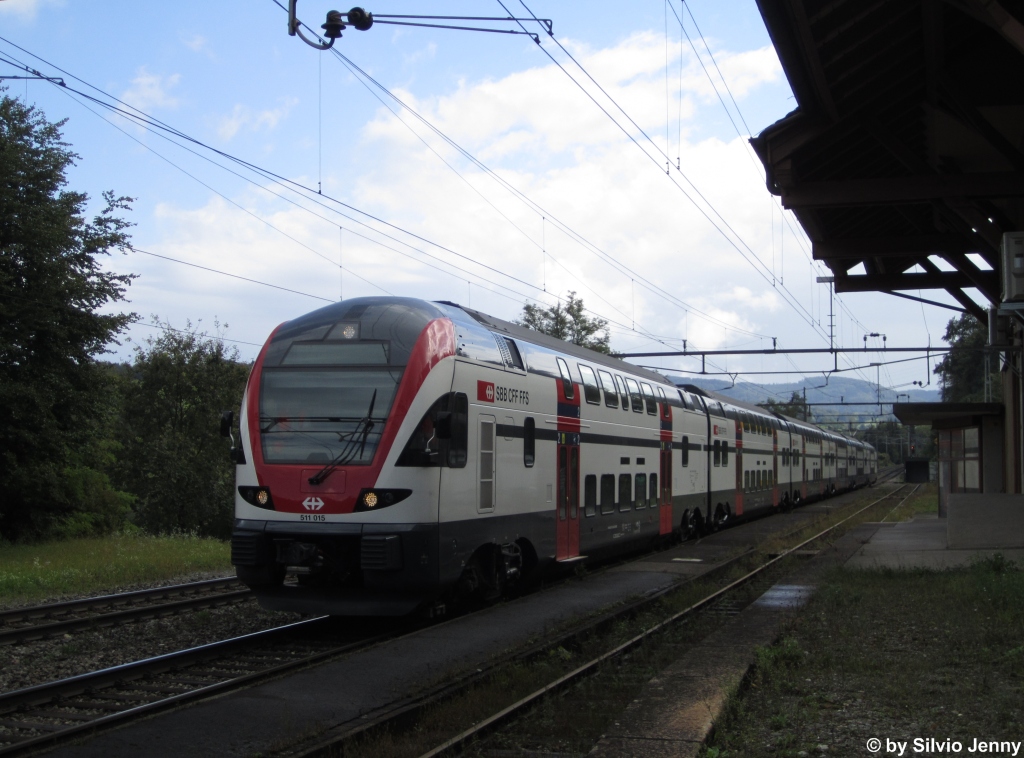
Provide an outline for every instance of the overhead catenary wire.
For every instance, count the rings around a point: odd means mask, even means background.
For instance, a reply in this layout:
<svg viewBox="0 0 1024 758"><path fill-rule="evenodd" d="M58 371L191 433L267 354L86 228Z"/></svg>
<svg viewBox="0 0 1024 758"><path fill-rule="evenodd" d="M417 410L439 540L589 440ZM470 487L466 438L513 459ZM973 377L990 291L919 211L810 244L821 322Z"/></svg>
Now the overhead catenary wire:
<svg viewBox="0 0 1024 758"><path fill-rule="evenodd" d="M771 272L743 239L680 168L677 172L703 202L706 208L696 201L685 188L669 175L670 181L690 202L699 213L705 217L733 249L741 255L767 283L771 283ZM615 107L657 152L667 160L668 156L647 133L560 42L550 31L549 36L562 51ZM632 134L574 77L561 64L544 46L538 43L541 50L623 133L651 162L660 167L660 161L648 152ZM827 339L827 334L814 321L813 317L783 284L774 289L781 290L783 299L810 327ZM519 3L540 23L523 0ZM503 0L496 0L501 7L508 12ZM712 217L721 220L721 227Z"/></svg>

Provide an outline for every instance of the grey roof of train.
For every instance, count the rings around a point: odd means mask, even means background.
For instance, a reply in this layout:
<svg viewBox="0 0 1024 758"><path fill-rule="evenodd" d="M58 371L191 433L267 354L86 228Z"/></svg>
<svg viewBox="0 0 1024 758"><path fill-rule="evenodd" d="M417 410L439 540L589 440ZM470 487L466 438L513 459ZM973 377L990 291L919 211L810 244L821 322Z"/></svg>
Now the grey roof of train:
<svg viewBox="0 0 1024 758"><path fill-rule="evenodd" d="M438 301L447 305L459 308L489 329L507 334L522 341L533 343L552 350L571 355L594 364L601 365L616 371L625 372L644 377L654 382L673 387L677 386L664 375L608 355L591 350L526 327L512 323L449 301Z"/></svg>
<svg viewBox="0 0 1024 758"><path fill-rule="evenodd" d="M683 384L682 388L695 394L699 394L728 404L764 415L774 416L798 427L813 429L823 434L838 437L859 445L866 445L871 448L869 444L838 431L826 429L810 422L783 414L771 411L755 404L735 399L725 395L690 384Z"/></svg>

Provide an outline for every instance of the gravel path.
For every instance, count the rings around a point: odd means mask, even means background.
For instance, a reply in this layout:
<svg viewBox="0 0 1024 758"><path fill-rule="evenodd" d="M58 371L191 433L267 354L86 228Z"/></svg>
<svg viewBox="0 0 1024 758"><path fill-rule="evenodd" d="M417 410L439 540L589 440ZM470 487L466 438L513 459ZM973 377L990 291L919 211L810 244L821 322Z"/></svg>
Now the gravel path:
<svg viewBox="0 0 1024 758"><path fill-rule="evenodd" d="M296 614L266 611L260 608L253 598L227 606L185 612L178 615L63 635L54 638L0 647L0 691L6 692L190 647L233 637L292 622L301 618ZM216 574L197 574L148 585L118 588L116 592L215 578Z"/></svg>

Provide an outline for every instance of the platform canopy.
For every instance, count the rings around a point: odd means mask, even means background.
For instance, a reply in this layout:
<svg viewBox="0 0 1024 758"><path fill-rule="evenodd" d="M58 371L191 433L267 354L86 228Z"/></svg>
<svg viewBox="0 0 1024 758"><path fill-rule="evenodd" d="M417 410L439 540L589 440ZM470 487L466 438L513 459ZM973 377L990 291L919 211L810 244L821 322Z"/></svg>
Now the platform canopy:
<svg viewBox="0 0 1024 758"><path fill-rule="evenodd" d="M756 0L799 107L750 141L766 169L768 187L797 217L812 241L814 258L825 262L834 273L836 292L882 291L918 299L918 290L945 290L967 311L984 321L987 313L963 290L975 288L993 304L1000 300L999 253L1002 232L1024 229L1024 0ZM980 266L968 256L980 255Z"/></svg>
<svg viewBox="0 0 1024 758"><path fill-rule="evenodd" d="M916 403L897 403L893 405L893 414L905 425L923 426L928 425L938 428L953 426L980 426L982 416L1001 417L1004 413L1003 403L960 403L918 402Z"/></svg>

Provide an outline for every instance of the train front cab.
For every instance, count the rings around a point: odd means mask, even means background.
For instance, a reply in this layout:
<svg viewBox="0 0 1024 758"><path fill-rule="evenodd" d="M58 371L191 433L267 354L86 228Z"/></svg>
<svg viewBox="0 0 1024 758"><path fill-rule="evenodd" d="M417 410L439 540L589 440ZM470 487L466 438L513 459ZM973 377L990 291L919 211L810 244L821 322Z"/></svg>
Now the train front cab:
<svg viewBox="0 0 1024 758"><path fill-rule="evenodd" d="M456 345L452 325L445 313L423 301L394 298L361 298L329 306L280 326L264 346L250 376L243 402L236 472L236 519L232 537L232 561L240 578L253 589L263 606L272 609L352 615L404 614L435 597L439 593L438 508L441 469L461 464L450 432L465 426L464 413L451 390ZM445 404L448 440L420 428L438 404ZM400 457L418 440L429 466L403 466Z"/></svg>

